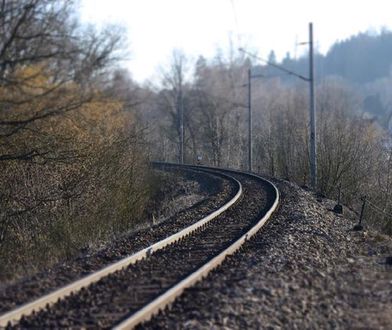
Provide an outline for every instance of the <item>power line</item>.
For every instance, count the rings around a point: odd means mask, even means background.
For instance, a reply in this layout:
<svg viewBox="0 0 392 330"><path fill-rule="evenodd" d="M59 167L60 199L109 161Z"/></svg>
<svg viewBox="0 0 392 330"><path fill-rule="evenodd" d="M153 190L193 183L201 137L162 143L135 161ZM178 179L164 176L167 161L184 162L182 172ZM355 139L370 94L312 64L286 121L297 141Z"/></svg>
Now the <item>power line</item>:
<svg viewBox="0 0 392 330"><path fill-rule="evenodd" d="M231 6L232 8L236 32L238 45L242 44L241 43L241 40L239 30L239 26L237 13L235 5L234 0L230 0Z"/></svg>
<svg viewBox="0 0 392 330"><path fill-rule="evenodd" d="M268 61L269 60L266 60L249 52L242 48L239 48L240 51L252 57L254 57L265 63L270 66L282 71L289 75L292 75L297 77L307 82L310 82L310 78L306 77L295 72L285 68L281 66Z"/></svg>
<svg viewBox="0 0 392 330"><path fill-rule="evenodd" d="M314 190L317 190L317 157L316 134L316 115L315 110L316 106L315 99L314 76L313 41L313 24L309 22L309 40L307 43L309 46L309 77L306 77L288 69L257 56L248 52L242 48L238 50L248 55L258 59L262 61L270 66L275 68L288 74L296 77L309 83L309 124L310 128L309 143L309 151L310 157L309 157L311 180L311 185Z"/></svg>
<svg viewBox="0 0 392 330"><path fill-rule="evenodd" d="M379 207L368 200L367 201L369 205L370 206L375 210L384 215L390 218L391 220L392 218L392 214L387 213Z"/></svg>

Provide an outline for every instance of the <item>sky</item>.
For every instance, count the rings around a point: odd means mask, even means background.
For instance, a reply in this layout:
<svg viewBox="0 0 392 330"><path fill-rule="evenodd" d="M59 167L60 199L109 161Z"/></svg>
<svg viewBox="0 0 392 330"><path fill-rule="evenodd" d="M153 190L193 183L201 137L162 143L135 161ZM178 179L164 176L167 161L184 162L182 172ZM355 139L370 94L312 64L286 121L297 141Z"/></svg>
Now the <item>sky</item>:
<svg viewBox="0 0 392 330"><path fill-rule="evenodd" d="M99 26L106 24L120 24L126 29L128 38L128 59L124 64L130 71L134 79L139 82L158 79L157 73L169 63L173 49L181 49L194 62L200 54L207 58L213 58L219 48L225 52L231 43L234 49L242 47L265 58L273 48L279 60L289 51L292 57L301 56L306 50L306 46L297 45L308 40L308 23L313 22L315 46L321 53L326 53L331 45L336 41L345 39L360 32L370 31L376 32L383 28L392 29L392 0L359 0L355 1L341 0L180 0L81 0L80 15L82 22L95 24Z"/></svg>

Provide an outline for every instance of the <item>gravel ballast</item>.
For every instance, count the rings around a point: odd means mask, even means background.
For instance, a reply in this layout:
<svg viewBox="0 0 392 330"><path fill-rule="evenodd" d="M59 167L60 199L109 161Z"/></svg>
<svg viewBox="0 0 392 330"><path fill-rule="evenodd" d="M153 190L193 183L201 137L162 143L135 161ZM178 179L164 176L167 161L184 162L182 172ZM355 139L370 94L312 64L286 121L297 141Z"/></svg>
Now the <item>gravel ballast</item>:
<svg viewBox="0 0 392 330"><path fill-rule="evenodd" d="M245 243L238 253L230 257L204 280L185 292L170 308L138 328L147 329L338 329L392 329L392 267L385 263L387 257L392 255L392 238L367 230L359 232L351 231L355 221L349 217L334 214L331 210L335 202L325 199L317 200L312 194L291 183L280 181L276 183L281 194L280 208L266 226L252 239Z"/></svg>
<svg viewBox="0 0 392 330"><path fill-rule="evenodd" d="M194 233L163 249L152 253L148 258L142 260L91 285L87 288L32 316L24 318L16 328L57 328L61 327L72 328L93 328L108 329L126 317L132 312L134 313L152 300L160 293L164 292L219 253L250 228L268 211L275 200L275 192L265 182L242 175L234 175L242 184L243 193L236 203L205 226Z"/></svg>
<svg viewBox="0 0 392 330"><path fill-rule="evenodd" d="M162 220L156 225L147 227L116 240L97 250L90 250L81 254L75 259L66 261L46 270L18 280L12 283L3 283L0 287L0 314L52 291L77 279L87 275L148 246L173 234L199 220L230 200L237 193L237 186L231 181L218 175L214 175L203 172L193 171L185 171L187 179L197 181L201 188L197 190L190 188L189 194L193 201L198 200L198 202L190 207L181 199L173 199L172 203L178 202L175 215L170 209L161 213L171 217ZM177 177L181 173L176 172Z"/></svg>

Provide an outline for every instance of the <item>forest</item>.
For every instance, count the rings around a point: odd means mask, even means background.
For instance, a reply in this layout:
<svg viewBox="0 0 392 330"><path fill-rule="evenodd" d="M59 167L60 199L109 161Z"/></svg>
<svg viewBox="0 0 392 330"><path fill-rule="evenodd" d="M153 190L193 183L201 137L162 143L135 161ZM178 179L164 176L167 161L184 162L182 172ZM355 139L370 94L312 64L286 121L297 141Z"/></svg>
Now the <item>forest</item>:
<svg viewBox="0 0 392 330"><path fill-rule="evenodd" d="M278 74L233 49L209 59L200 56L194 63L180 50L174 50L170 66L163 68L160 81L142 85L133 81L132 74L118 64L123 57L124 31L112 26L100 29L80 24L74 1L46 0L1 1L0 30L0 195L0 276L6 278L28 266L37 269L72 257L81 249L99 245L134 228L145 220L147 211L159 180L150 168L149 160L180 162L181 129L184 129L184 162L241 169L247 169L247 74L249 69L263 73L269 77L252 80L253 136L253 170L263 175L294 181L304 187L309 187L308 121L308 88L306 84ZM343 203L357 211L364 195L380 210L368 215L367 221L383 232L392 234L392 166L391 119L392 115L391 68L392 32L384 31L377 35L361 34L335 44L325 56L317 54L316 77L317 140L318 156L318 193L333 199L341 186ZM280 64L307 75L307 58L291 59L289 54Z"/></svg>

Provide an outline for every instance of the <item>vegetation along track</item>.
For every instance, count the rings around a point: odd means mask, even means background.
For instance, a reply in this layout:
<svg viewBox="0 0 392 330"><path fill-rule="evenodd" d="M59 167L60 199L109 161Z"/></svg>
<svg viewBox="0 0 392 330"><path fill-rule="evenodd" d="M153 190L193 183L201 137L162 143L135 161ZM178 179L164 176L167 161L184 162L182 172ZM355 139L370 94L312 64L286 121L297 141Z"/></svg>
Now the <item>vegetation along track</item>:
<svg viewBox="0 0 392 330"><path fill-rule="evenodd" d="M180 294L184 288L199 280L211 270L222 262L226 254L232 253L249 237L255 233L265 222L276 207L278 202L278 193L275 187L267 181L253 175L230 171L207 168L202 169L206 171L229 174L241 183L242 193L236 195L238 199L235 205L209 221L205 221L198 229L160 250L150 249L145 251L142 259L104 277L78 292L67 297L46 309L27 317L23 317L15 327L98 327L107 328L115 325L119 328L131 328L149 317L155 312L162 308Z"/></svg>
<svg viewBox="0 0 392 330"><path fill-rule="evenodd" d="M224 176L186 168L182 169L171 167L164 171L174 171L172 175L183 176L192 181L197 181L205 198L190 207L181 209L169 218L157 224L143 228L133 233L129 233L97 250L90 250L84 251L74 259L66 261L47 269L16 280L10 283L0 283L0 315L26 303L50 293L64 286L101 269L170 236L200 220L229 202L238 192L238 185L235 181Z"/></svg>

